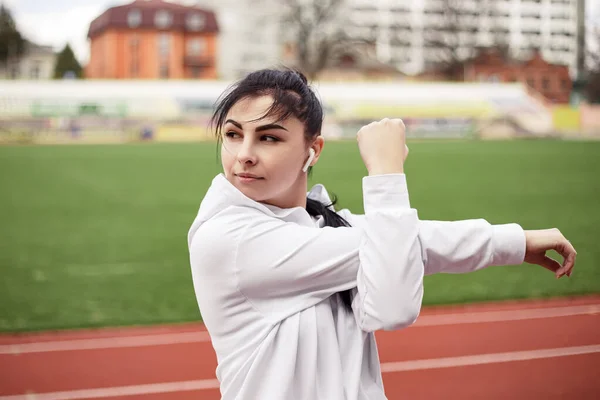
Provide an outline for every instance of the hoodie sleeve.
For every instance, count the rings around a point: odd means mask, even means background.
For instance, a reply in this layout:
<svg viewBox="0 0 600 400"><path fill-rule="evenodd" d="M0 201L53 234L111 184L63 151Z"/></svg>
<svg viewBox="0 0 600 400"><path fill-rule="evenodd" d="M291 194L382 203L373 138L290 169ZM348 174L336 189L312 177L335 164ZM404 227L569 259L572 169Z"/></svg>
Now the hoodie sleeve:
<svg viewBox="0 0 600 400"><path fill-rule="evenodd" d="M492 225L484 219L475 219L471 220L451 221L433 221L423 220L419 222L419 240L421 247L425 276L437 273L464 273L471 272L491 266L512 265L518 265L524 263L525 251L525 235L523 229L517 224ZM340 214L354 226L363 226L366 222L366 217L362 215L354 215L343 209Z"/></svg>
<svg viewBox="0 0 600 400"><path fill-rule="evenodd" d="M367 177L363 178L363 190L366 213L364 227L316 228L283 221L253 209L235 217L235 224L244 228L222 228L219 233L204 232L203 236L224 243L231 242L230 248L234 253L234 269L240 292L267 318L278 321L326 299L335 293L356 287L358 290L352 305L357 322L363 330L396 329L409 325L416 320L420 309L423 292L423 266L418 238L418 218L416 210L410 208L405 178L403 174ZM212 248L204 244L203 249ZM237 232L233 236L227 232Z"/></svg>
<svg viewBox="0 0 600 400"><path fill-rule="evenodd" d="M443 221L421 221L419 235L421 240L426 274L443 273L463 273L475 271L489 266L516 265L523 263L525 254L525 235L523 229L517 224L493 225L482 219L449 222Z"/></svg>

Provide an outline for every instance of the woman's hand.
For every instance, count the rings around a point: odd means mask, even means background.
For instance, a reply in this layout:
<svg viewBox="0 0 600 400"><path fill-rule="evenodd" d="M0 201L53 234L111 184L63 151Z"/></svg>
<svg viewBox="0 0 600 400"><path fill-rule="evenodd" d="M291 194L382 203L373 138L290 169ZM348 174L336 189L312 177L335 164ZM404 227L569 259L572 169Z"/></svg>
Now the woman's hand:
<svg viewBox="0 0 600 400"><path fill-rule="evenodd" d="M526 246L525 262L539 265L555 273L558 279L564 275L571 276L575 263L577 253L572 245L562 234L557 228L542 230L525 230ZM545 254L547 250L554 250L564 257L562 265Z"/></svg>
<svg viewBox="0 0 600 400"><path fill-rule="evenodd" d="M398 173L404 173L403 165L408 153L408 148L405 142L405 126L401 119L386 119L377 122L373 122L368 125L362 127L357 134L357 139L361 156L366 167L370 175L376 175Z"/></svg>

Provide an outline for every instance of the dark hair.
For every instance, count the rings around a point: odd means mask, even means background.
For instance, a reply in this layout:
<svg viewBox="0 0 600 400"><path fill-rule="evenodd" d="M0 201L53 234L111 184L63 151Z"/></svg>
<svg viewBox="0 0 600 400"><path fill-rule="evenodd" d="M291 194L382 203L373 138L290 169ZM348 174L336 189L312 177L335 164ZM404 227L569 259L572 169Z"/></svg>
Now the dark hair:
<svg viewBox="0 0 600 400"><path fill-rule="evenodd" d="M312 216L322 216L324 220L324 226L337 227L350 227L351 225L342 217L330 208L336 204L338 198L333 197L332 202L327 205L313 199L307 198L306 211ZM347 290L338 293L343 303L349 311L351 309L352 297L351 290Z"/></svg>
<svg viewBox="0 0 600 400"><path fill-rule="evenodd" d="M323 118L323 110L320 102L314 93L308 85L306 77L300 72L293 70L285 70L263 69L251 73L243 79L229 87L218 100L211 121L211 126L216 127L215 132L219 140L221 136L221 130L229 111L238 101L248 98L255 98L266 95L271 96L274 100L272 105L260 119L275 115L279 122L293 115L304 124L305 139L309 141L320 134Z"/></svg>
<svg viewBox="0 0 600 400"><path fill-rule="evenodd" d="M215 134L220 142L222 129L229 111L238 101L249 98L255 98L267 95L273 97L273 103L260 119L270 116L276 116L278 122L292 116L303 122L305 139L308 142L320 135L323 121L323 109L319 100L309 85L305 76L300 72L289 69L263 69L251 73L241 80L229 87L223 95L218 99L211 121L211 126L215 128ZM312 216L323 216L325 226L336 227L346 227L351 226L346 220L330 208L335 204L336 198L329 204L325 204L307 197L306 211ZM347 310L351 310L351 289L338 293Z"/></svg>

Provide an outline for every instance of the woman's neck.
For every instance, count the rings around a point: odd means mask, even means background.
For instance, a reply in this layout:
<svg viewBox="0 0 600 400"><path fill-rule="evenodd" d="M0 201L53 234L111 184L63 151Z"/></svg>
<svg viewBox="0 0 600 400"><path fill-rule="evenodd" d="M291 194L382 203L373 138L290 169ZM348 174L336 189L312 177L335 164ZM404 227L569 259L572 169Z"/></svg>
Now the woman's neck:
<svg viewBox="0 0 600 400"><path fill-rule="evenodd" d="M270 205L283 209L295 208L296 207L306 208L307 188L307 181L305 177L302 182L300 182L283 195L278 197L279 198L265 200L261 202Z"/></svg>

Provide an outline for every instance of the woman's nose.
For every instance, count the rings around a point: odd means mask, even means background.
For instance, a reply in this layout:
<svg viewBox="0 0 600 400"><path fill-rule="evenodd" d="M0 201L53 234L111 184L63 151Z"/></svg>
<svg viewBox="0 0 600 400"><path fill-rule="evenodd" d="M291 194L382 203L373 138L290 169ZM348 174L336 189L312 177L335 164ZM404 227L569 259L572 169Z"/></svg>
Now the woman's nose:
<svg viewBox="0 0 600 400"><path fill-rule="evenodd" d="M243 164L247 164L254 165L257 161L256 150L251 143L244 142L240 147L237 156L238 162Z"/></svg>

